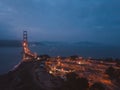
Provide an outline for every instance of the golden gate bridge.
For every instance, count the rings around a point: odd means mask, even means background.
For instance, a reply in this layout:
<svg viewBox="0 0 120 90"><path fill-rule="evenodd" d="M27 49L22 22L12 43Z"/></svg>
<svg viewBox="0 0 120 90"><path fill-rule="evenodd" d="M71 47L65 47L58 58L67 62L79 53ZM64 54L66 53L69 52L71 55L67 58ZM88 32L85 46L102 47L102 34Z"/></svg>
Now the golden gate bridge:
<svg viewBox="0 0 120 90"><path fill-rule="evenodd" d="M37 53L30 52L32 51L29 49L28 40L28 36L27 31L23 31L23 40L22 44L23 50L23 58L22 59L23 61L27 61L37 59Z"/></svg>

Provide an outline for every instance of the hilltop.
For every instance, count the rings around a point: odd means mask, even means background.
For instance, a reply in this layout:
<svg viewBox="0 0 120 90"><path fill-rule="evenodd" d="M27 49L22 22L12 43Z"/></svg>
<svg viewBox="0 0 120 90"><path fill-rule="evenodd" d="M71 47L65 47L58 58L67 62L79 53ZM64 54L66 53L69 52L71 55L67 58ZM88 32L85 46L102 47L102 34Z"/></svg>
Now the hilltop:
<svg viewBox="0 0 120 90"><path fill-rule="evenodd" d="M54 77L48 73L46 69L44 68L40 68L40 63L42 62L38 61L32 61L28 62L21 62L18 66L14 68L14 70L7 73L8 74L2 75L0 77L0 90L52 90L56 88L59 88L60 87L61 79L59 78Z"/></svg>
<svg viewBox="0 0 120 90"><path fill-rule="evenodd" d="M39 56L39 60L35 59L22 62L15 66L14 69L6 74L0 76L0 90L119 90L119 81L120 69L120 65L117 61L99 60L85 59L81 57L72 57L74 56L64 58L62 57L51 57L51 58L47 56Z"/></svg>

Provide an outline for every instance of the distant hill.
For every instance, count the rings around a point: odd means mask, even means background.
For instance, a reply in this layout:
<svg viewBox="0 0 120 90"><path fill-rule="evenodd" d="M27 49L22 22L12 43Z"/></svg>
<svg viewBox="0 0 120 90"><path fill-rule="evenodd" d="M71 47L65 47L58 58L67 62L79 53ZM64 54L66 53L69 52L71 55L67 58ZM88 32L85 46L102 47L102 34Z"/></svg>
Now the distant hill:
<svg viewBox="0 0 120 90"><path fill-rule="evenodd" d="M0 47L21 47L22 45L21 46L21 41L19 40L0 40Z"/></svg>
<svg viewBox="0 0 120 90"><path fill-rule="evenodd" d="M86 42L88 41L84 42L86 41L82 42L79 42L73 43L80 46L89 47L104 47L109 45L107 45L102 43L90 42Z"/></svg>
<svg viewBox="0 0 120 90"><path fill-rule="evenodd" d="M88 47L104 47L108 46L106 47L110 46L112 45L107 45L102 43L90 42L84 42L86 41L82 42L83 41L79 42L73 42L75 43L71 42L60 42L46 41L41 41L39 42L29 42L29 46L72 46L70 45L77 47L75 46ZM0 47L21 47L22 45L22 41L20 40L0 40Z"/></svg>
<svg viewBox="0 0 120 90"><path fill-rule="evenodd" d="M51 46L55 46L54 45L56 46L63 45L68 45L68 43L66 42L52 41L40 41L42 42L38 42L38 46L39 45Z"/></svg>
<svg viewBox="0 0 120 90"><path fill-rule="evenodd" d="M80 41L82 42L61 42L57 41L59 42L55 41L57 42L49 41L42 41L38 42L29 42L29 45L42 46L72 46L77 47L75 46L86 47L104 47L113 46L115 45L111 45L107 44L109 45L106 44L94 42Z"/></svg>

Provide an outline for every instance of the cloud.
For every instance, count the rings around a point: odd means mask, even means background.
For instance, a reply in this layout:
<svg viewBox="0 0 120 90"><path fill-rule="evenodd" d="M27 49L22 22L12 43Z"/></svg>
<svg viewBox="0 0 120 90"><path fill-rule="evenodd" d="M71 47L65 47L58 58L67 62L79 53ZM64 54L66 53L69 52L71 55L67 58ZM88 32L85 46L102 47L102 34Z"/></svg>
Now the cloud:
<svg viewBox="0 0 120 90"><path fill-rule="evenodd" d="M111 0L88 0L90 1L82 0L10 0L0 0L0 15L1 23L8 23L11 27L9 28L11 33L11 29L19 38L21 37L19 33L20 33L24 30L22 29L30 29L29 31L33 34L32 39L39 40L67 40L65 41L70 40L77 41L82 40L82 41L86 40L91 41L97 41L97 39L102 42L105 38L104 42L114 42L119 35L120 31L119 32L120 26L120 10L119 12L120 7L120 5L119 7L120 1L118 0L115 1ZM99 33L104 34L110 34L105 36L99 35ZM106 37L112 39L107 41ZM35 37L38 35L39 39Z"/></svg>
<svg viewBox="0 0 120 90"><path fill-rule="evenodd" d="M0 39L12 39L16 37L13 33L12 35L13 31L12 29L13 27L5 22L6 23L0 22Z"/></svg>

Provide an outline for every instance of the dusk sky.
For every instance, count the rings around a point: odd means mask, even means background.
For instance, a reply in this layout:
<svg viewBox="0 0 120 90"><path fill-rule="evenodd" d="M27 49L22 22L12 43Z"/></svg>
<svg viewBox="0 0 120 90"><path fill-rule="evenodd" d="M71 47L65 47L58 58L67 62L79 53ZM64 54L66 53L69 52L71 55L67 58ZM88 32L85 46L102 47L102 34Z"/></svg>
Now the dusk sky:
<svg viewBox="0 0 120 90"><path fill-rule="evenodd" d="M109 44L120 44L120 0L0 0L0 39L22 39L22 32L23 30L27 30L29 34L29 39L33 40L34 41L70 41L75 42L84 41L97 42Z"/></svg>

